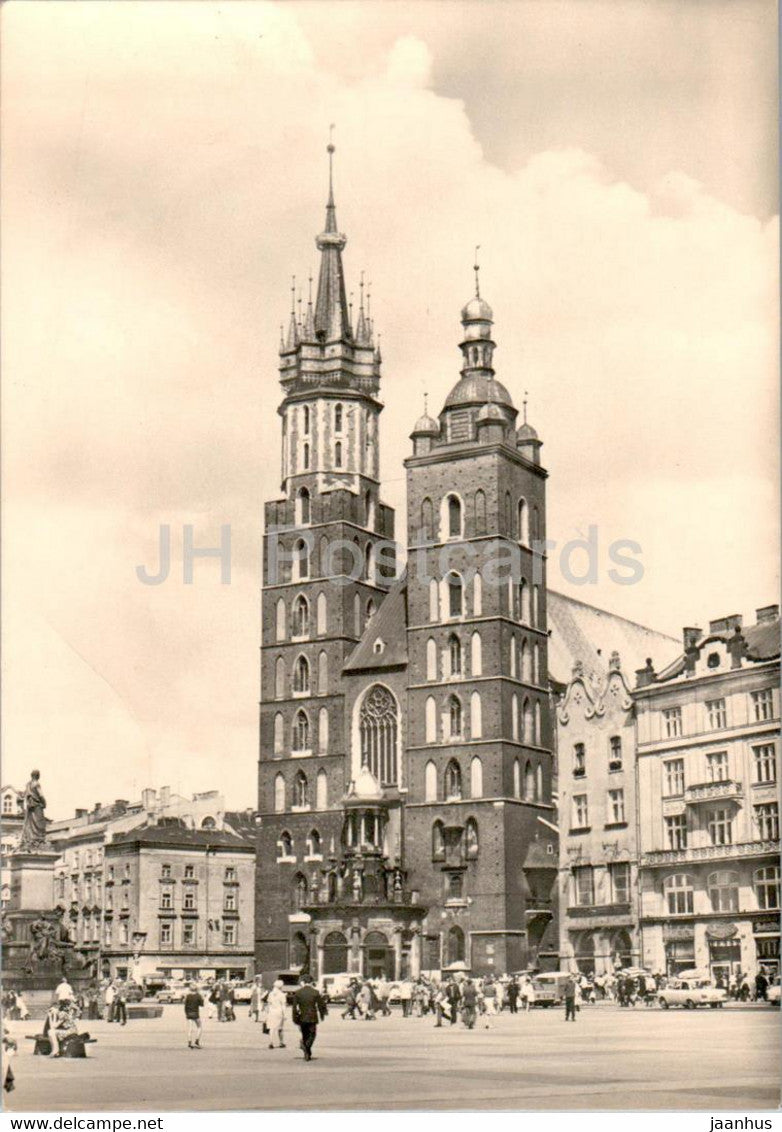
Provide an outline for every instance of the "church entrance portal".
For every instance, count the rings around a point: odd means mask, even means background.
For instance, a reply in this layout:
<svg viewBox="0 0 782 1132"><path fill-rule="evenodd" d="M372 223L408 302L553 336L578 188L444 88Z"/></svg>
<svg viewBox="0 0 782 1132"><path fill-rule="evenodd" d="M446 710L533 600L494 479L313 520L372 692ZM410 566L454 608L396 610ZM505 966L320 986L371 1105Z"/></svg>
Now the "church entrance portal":
<svg viewBox="0 0 782 1132"><path fill-rule="evenodd" d="M364 965L363 973L366 978L384 978L391 981L395 976L394 967L394 953L388 942L387 937L379 932L369 932L365 938L363 947Z"/></svg>

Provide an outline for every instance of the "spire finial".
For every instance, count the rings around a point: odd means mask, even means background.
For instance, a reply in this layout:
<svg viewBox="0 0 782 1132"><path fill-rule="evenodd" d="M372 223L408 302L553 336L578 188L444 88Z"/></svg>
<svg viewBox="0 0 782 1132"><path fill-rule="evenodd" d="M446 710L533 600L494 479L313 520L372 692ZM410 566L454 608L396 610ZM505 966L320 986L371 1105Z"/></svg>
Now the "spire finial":
<svg viewBox="0 0 782 1132"><path fill-rule="evenodd" d="M475 280L475 293L477 298L480 298L479 279L479 273L480 269L478 253L480 249L480 245L476 245L475 250L475 260L474 264Z"/></svg>
<svg viewBox="0 0 782 1132"><path fill-rule="evenodd" d="M367 284L367 309L366 311L368 320L371 317L371 288L372 284L371 279Z"/></svg>
<svg viewBox="0 0 782 1132"><path fill-rule="evenodd" d="M424 400L424 415L427 416L428 414L428 393L425 389L423 396Z"/></svg>
<svg viewBox="0 0 782 1132"><path fill-rule="evenodd" d="M351 291L349 295L349 319L351 327L353 326L353 305L354 293Z"/></svg>
<svg viewBox="0 0 782 1132"><path fill-rule="evenodd" d="M333 155L335 151L335 147L333 141L333 132L335 128L335 124L329 124L329 142L327 147L327 151L329 156L329 203L333 203Z"/></svg>
<svg viewBox="0 0 782 1132"><path fill-rule="evenodd" d="M360 308L362 312L364 308L364 275L365 273L363 269L360 274Z"/></svg>
<svg viewBox="0 0 782 1132"><path fill-rule="evenodd" d="M311 305L312 303L312 288L313 278L311 269L308 278L308 304Z"/></svg>
<svg viewBox="0 0 782 1132"><path fill-rule="evenodd" d="M528 395L528 391L525 390L524 394L523 407L523 423L526 424L527 422L527 413Z"/></svg>
<svg viewBox="0 0 782 1132"><path fill-rule="evenodd" d="M295 315L295 298L296 278L294 274L291 278L291 313Z"/></svg>

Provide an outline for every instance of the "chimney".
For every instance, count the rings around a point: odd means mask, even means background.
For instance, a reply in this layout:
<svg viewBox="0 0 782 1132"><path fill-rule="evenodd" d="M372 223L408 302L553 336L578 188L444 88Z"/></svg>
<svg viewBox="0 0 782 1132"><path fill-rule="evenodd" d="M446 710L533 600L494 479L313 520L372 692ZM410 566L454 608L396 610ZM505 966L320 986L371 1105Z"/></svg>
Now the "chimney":
<svg viewBox="0 0 782 1132"><path fill-rule="evenodd" d="M156 790L151 788L147 788L142 791L142 807L146 812L154 809L156 801Z"/></svg>
<svg viewBox="0 0 782 1132"><path fill-rule="evenodd" d="M649 685L653 683L655 679L655 673L653 664L651 658L647 658L645 667L641 669L636 670L636 688L641 688Z"/></svg>
<svg viewBox="0 0 782 1132"><path fill-rule="evenodd" d="M683 644L685 652L695 647L703 635L703 631L698 627L683 627L682 632Z"/></svg>
<svg viewBox="0 0 782 1132"><path fill-rule="evenodd" d="M710 634L722 634L731 632L737 627L742 628L743 618L741 614L734 614L715 620L709 622L709 630Z"/></svg>
<svg viewBox="0 0 782 1132"><path fill-rule="evenodd" d="M86 816L88 812L86 808L77 808L75 811L75 816L77 819L82 818Z"/></svg>
<svg viewBox="0 0 782 1132"><path fill-rule="evenodd" d="M162 809L168 806L170 802L170 786L164 786L160 788L159 795L159 804Z"/></svg>
<svg viewBox="0 0 782 1132"><path fill-rule="evenodd" d="M779 604L775 604L757 609L756 614L757 623L761 623L773 621L778 619L780 609Z"/></svg>

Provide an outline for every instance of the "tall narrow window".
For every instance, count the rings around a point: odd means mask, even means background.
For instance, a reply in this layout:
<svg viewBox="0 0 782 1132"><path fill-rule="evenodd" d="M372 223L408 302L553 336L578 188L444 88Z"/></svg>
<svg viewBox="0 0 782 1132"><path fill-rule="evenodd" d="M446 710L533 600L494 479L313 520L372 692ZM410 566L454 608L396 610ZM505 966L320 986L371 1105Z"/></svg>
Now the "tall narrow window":
<svg viewBox="0 0 782 1132"><path fill-rule="evenodd" d="M667 911L669 915L693 915L693 887L692 878L685 874L675 874L666 878L663 883L663 891L666 899Z"/></svg>
<svg viewBox="0 0 782 1132"><path fill-rule="evenodd" d="M539 762L536 768L535 787L535 801L543 801L544 795L543 767Z"/></svg>
<svg viewBox="0 0 782 1132"><path fill-rule="evenodd" d="M421 534L424 541L432 541L434 537L433 528L433 505L431 499L427 497L423 499L421 506Z"/></svg>
<svg viewBox="0 0 782 1132"><path fill-rule="evenodd" d="M462 533L462 507L460 499L454 495L449 495L447 501L448 538L454 538L461 537Z"/></svg>
<svg viewBox="0 0 782 1132"><path fill-rule="evenodd" d="M541 745L543 741L542 733L541 710L540 702L537 699L534 704L534 732L532 740L536 745Z"/></svg>
<svg viewBox="0 0 782 1132"><path fill-rule="evenodd" d="M473 615L477 617L482 615L482 577L480 572L476 571L473 582Z"/></svg>
<svg viewBox="0 0 782 1132"><path fill-rule="evenodd" d="M518 648L516 638L514 634L510 639L509 644L509 673L511 678L515 679L517 676L517 656Z"/></svg>
<svg viewBox="0 0 782 1132"><path fill-rule="evenodd" d="M356 637L360 637L362 630L362 623L361 600L360 596L357 592L354 596L354 633Z"/></svg>
<svg viewBox="0 0 782 1132"><path fill-rule="evenodd" d="M449 639L449 650L450 672L451 676L458 676L462 675L462 653L461 644L457 635L452 633Z"/></svg>
<svg viewBox="0 0 782 1132"><path fill-rule="evenodd" d="M296 523L298 526L309 524L311 520L311 504L310 493L306 487L301 487L298 492L296 499Z"/></svg>
<svg viewBox="0 0 782 1132"><path fill-rule="evenodd" d="M528 509L525 501L522 497L518 504L518 539L522 544L527 545L529 541L528 514Z"/></svg>
<svg viewBox="0 0 782 1132"><path fill-rule="evenodd" d="M365 543L364 558L364 574L366 579L372 582L376 581L375 562L375 550L374 545L370 542Z"/></svg>
<svg viewBox="0 0 782 1132"><path fill-rule="evenodd" d="M341 468L343 463L342 446L342 442L336 441L334 447L334 462L336 468Z"/></svg>
<svg viewBox="0 0 782 1132"><path fill-rule="evenodd" d="M293 801L293 806L297 808L305 808L308 804L308 789L307 778L303 771L299 771L296 775L294 780Z"/></svg>
<svg viewBox="0 0 782 1132"><path fill-rule="evenodd" d="M278 700L284 697L285 683L285 664L282 657L278 657L275 666L275 696Z"/></svg>
<svg viewBox="0 0 782 1132"><path fill-rule="evenodd" d="M479 853L479 837L477 821L473 818L468 818L465 828L465 841L466 855L468 859L474 859L478 857Z"/></svg>
<svg viewBox="0 0 782 1132"><path fill-rule="evenodd" d="M306 637L309 633L309 603L304 595L300 595L294 600L293 613L293 637Z"/></svg>
<svg viewBox="0 0 782 1132"><path fill-rule="evenodd" d="M521 779L520 764L518 759L515 759L513 765L513 778L512 791L515 798L521 798Z"/></svg>
<svg viewBox="0 0 782 1132"><path fill-rule="evenodd" d="M523 639L521 647L521 680L526 683L531 683L531 652L527 640Z"/></svg>
<svg viewBox="0 0 782 1132"><path fill-rule="evenodd" d="M285 810L285 780L282 774L278 773L275 778L274 783L274 806L275 812L281 812Z"/></svg>
<svg viewBox="0 0 782 1132"><path fill-rule="evenodd" d="M524 773L524 798L529 801L532 801L534 797L534 771L531 762L527 760Z"/></svg>
<svg viewBox="0 0 782 1132"><path fill-rule="evenodd" d="M432 829L432 861L440 861L445 859L445 851L444 830L443 823L439 820L434 822Z"/></svg>
<svg viewBox="0 0 782 1132"><path fill-rule="evenodd" d="M476 678L482 674L482 645L480 633L476 631L471 635L471 675Z"/></svg>
<svg viewBox="0 0 782 1132"><path fill-rule="evenodd" d="M295 580L306 580L309 576L309 552L307 544L304 539L299 539L294 546L294 556L293 563Z"/></svg>
<svg viewBox="0 0 782 1132"><path fill-rule="evenodd" d="M455 760L451 760L446 767L445 776L445 796L446 800L457 800L462 798L462 784L461 771L459 765Z"/></svg>
<svg viewBox="0 0 782 1132"><path fill-rule="evenodd" d="M540 626L542 614L541 603L541 595L540 586L534 585L532 593L533 608L532 611L532 623L537 626Z"/></svg>
<svg viewBox="0 0 782 1132"><path fill-rule="evenodd" d="M300 753L309 750L309 723L307 715L304 711L299 711L294 718L293 741L292 745L295 752Z"/></svg>
<svg viewBox="0 0 782 1132"><path fill-rule="evenodd" d="M461 617L463 613L463 585L461 577L453 572L448 575L447 581L448 603L449 617Z"/></svg>
<svg viewBox="0 0 782 1132"><path fill-rule="evenodd" d="M470 796L475 799L483 797L483 786L482 763L481 759L477 755L471 760L470 767Z"/></svg>
<svg viewBox="0 0 782 1132"><path fill-rule="evenodd" d="M424 782L424 791L425 801L437 801L437 772L435 763L431 760L425 765Z"/></svg>
<svg viewBox="0 0 782 1132"><path fill-rule="evenodd" d="M343 428L343 405L338 403L334 408L334 429L335 433L341 433Z"/></svg>
<svg viewBox="0 0 782 1132"><path fill-rule="evenodd" d="M462 709L461 702L458 697L453 695L449 697L448 706L448 712L450 737L461 737L462 733Z"/></svg>
<svg viewBox="0 0 782 1132"><path fill-rule="evenodd" d="M427 743L434 743L437 739L437 730L436 705L434 697L427 697L425 708L425 734Z"/></svg>
<svg viewBox="0 0 782 1132"><path fill-rule="evenodd" d="M504 499L505 505L504 523L505 529L504 533L509 537L512 537L512 505L510 492L506 491Z"/></svg>
<svg viewBox="0 0 782 1132"><path fill-rule="evenodd" d="M486 519L486 499L485 494L480 488L475 494L475 535L481 535L485 534L487 530Z"/></svg>
<svg viewBox="0 0 782 1132"><path fill-rule="evenodd" d="M480 695L476 690L471 694L470 703L470 735L471 739L480 739L482 736L482 704Z"/></svg>
<svg viewBox="0 0 782 1132"><path fill-rule="evenodd" d="M328 780L326 771L322 769L318 771L316 782L316 805L318 810L326 810L328 803Z"/></svg>
<svg viewBox="0 0 782 1132"><path fill-rule="evenodd" d="M303 422L303 434L310 434L310 408L305 405L302 410Z"/></svg>
<svg viewBox="0 0 782 1132"><path fill-rule="evenodd" d="M371 599L367 602L366 611L366 618L367 624L374 615L376 610L374 601Z"/></svg>
<svg viewBox="0 0 782 1132"><path fill-rule="evenodd" d="M427 680L434 681L437 679L437 647L434 638L428 638L426 648L426 664Z"/></svg>
<svg viewBox="0 0 782 1132"><path fill-rule="evenodd" d="M511 733L513 741L519 741L519 704L517 695L514 693L511 699Z"/></svg>
<svg viewBox="0 0 782 1132"><path fill-rule="evenodd" d="M310 689L309 668L309 664L305 656L301 656L297 658L294 666L293 683L293 690L295 694L308 694Z"/></svg>
<svg viewBox="0 0 782 1132"><path fill-rule="evenodd" d="M321 650L318 657L318 695L326 695L328 691L328 657L325 650Z"/></svg>
<svg viewBox="0 0 782 1132"><path fill-rule="evenodd" d="M284 641L286 634L286 607L284 599L280 598L276 604L276 637L277 641Z"/></svg>
<svg viewBox="0 0 782 1132"><path fill-rule="evenodd" d="M276 755L282 753L284 746L284 721L282 713L278 712L274 718L274 751Z"/></svg>
<svg viewBox="0 0 782 1132"><path fill-rule="evenodd" d="M316 617L317 631L318 635L325 635L327 631L327 601L325 593L321 592L317 596L316 611Z"/></svg>
<svg viewBox="0 0 782 1132"><path fill-rule="evenodd" d="M522 722L522 740L526 742L534 744L535 740L532 705L529 699L525 698L523 707Z"/></svg>
<svg viewBox="0 0 782 1132"><path fill-rule="evenodd" d="M396 701L391 693L383 685L375 684L367 691L361 705L359 717L359 728L361 744L361 764L371 772L381 786L395 785L397 781L397 755L398 711Z"/></svg>
<svg viewBox="0 0 782 1132"><path fill-rule="evenodd" d="M319 709L318 718L318 750L322 753L327 753L328 749L328 710L324 707Z"/></svg>
<svg viewBox="0 0 782 1132"><path fill-rule="evenodd" d="M303 469L307 471L310 467L310 445L306 441L303 445Z"/></svg>
<svg viewBox="0 0 782 1132"><path fill-rule="evenodd" d="M541 674L541 651L539 642L535 642L533 650L533 682L539 685L542 683Z"/></svg>
<svg viewBox="0 0 782 1132"><path fill-rule="evenodd" d="M439 621L439 587L436 579L432 578L429 583L429 618L430 622L435 622Z"/></svg>
<svg viewBox="0 0 782 1132"><path fill-rule="evenodd" d="M530 522L530 536L533 543L537 542L541 536L540 529L539 514L537 506L533 506Z"/></svg>
<svg viewBox="0 0 782 1132"><path fill-rule="evenodd" d="M530 619L530 610L529 606L530 602L529 587L526 579L522 578L519 583L518 589L519 597L519 618L524 623L529 623Z"/></svg>

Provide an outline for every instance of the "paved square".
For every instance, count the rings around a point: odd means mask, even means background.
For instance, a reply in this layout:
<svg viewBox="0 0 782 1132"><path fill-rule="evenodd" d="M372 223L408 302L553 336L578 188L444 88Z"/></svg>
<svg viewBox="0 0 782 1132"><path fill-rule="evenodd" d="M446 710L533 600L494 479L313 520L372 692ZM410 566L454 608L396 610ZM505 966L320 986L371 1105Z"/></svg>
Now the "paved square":
<svg viewBox="0 0 782 1132"><path fill-rule="evenodd" d="M269 1051L260 1026L250 1022L245 1010L235 1023L206 1022L203 1051L187 1050L182 1006L166 1006L162 1019L131 1022L126 1028L101 1022L84 1024L98 1040L86 1061L32 1058L32 1042L21 1041L14 1067L18 1087L6 1100L10 1111L92 1110L347 1109L739 1109L775 1108L779 1105L780 1013L760 1007L696 1011L645 1009L627 1010L603 1005L583 1008L576 1024L565 1024L560 1009L492 1019L489 1028L466 1032L461 1025L436 1030L431 1017L404 1019L398 1014L372 1022L342 1021L336 1005L319 1030L314 1062L305 1065L298 1047L298 1032L287 1022L287 1049ZM14 1036L35 1032L40 1023L11 1023Z"/></svg>

